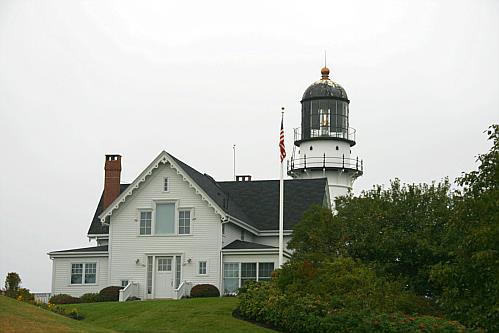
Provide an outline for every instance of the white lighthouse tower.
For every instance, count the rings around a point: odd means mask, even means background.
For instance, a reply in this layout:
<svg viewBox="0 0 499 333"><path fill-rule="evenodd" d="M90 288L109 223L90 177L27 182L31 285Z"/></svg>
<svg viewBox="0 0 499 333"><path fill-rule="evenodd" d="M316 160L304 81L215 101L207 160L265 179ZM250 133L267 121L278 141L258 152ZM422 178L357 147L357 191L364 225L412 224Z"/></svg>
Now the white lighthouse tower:
<svg viewBox="0 0 499 333"><path fill-rule="evenodd" d="M354 180L363 173L363 163L358 157L352 158L351 149L355 144L355 130L349 127L349 100L345 91L339 84L329 79L329 69L325 66L321 71L322 77L307 88L301 101L302 107L302 113L301 128L295 128L293 152L291 159L288 163L287 172L292 178L327 178L332 206L336 197L346 195L352 187Z"/></svg>

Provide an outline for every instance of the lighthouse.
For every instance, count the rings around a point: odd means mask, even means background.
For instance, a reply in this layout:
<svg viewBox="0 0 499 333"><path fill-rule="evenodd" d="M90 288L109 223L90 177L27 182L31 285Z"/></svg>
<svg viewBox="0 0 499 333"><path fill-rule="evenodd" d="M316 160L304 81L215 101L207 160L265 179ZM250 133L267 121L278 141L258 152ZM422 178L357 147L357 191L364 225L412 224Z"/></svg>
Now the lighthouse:
<svg viewBox="0 0 499 333"><path fill-rule="evenodd" d="M352 188L354 180L363 174L363 162L357 157L352 157L351 150L356 143L355 138L356 132L349 124L349 101L345 89L329 78L330 72L328 68L321 68L321 78L306 89L301 100L301 128L294 128L294 143L292 156L287 166L287 172L289 176L299 179L320 178L327 178L330 198L332 206L336 197L346 195Z"/></svg>

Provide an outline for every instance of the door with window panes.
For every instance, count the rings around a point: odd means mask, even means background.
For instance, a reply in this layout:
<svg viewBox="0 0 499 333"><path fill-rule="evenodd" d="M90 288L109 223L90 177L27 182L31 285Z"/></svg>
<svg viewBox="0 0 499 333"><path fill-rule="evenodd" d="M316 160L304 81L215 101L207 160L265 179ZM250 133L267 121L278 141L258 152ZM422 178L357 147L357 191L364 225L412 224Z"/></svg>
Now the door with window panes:
<svg viewBox="0 0 499 333"><path fill-rule="evenodd" d="M155 292L154 294L155 298L172 298L174 286L173 285L174 278L173 271L173 256L165 256L163 257L156 257L155 288Z"/></svg>

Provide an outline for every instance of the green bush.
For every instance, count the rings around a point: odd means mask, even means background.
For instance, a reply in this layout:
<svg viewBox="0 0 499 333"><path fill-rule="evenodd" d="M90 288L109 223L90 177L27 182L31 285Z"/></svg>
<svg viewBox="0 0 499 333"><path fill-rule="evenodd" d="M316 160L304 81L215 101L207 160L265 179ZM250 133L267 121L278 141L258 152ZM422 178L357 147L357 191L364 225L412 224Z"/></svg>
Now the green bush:
<svg viewBox="0 0 499 333"><path fill-rule="evenodd" d="M80 302L83 303L93 303L102 301L102 298L99 293L85 293L87 294L83 294L80 298Z"/></svg>
<svg viewBox="0 0 499 333"><path fill-rule="evenodd" d="M70 295L66 294L59 294L53 296L49 299L49 303L56 304L73 304L80 303L80 299L78 297L74 297Z"/></svg>
<svg viewBox="0 0 499 333"><path fill-rule="evenodd" d="M16 298L21 301L25 301L27 302L34 301L34 296L31 292L30 294L30 290L26 288L19 288L18 293L17 291L17 296Z"/></svg>
<svg viewBox="0 0 499 333"><path fill-rule="evenodd" d="M213 285L209 284L197 284L199 285L195 285L191 290L191 294L190 292L191 297L216 297L220 296L220 293L217 287Z"/></svg>
<svg viewBox="0 0 499 333"><path fill-rule="evenodd" d="M244 318L267 324L288 333L315 332L450 332L463 332L467 329L459 323L428 315L436 313L435 308L427 299L416 295L412 292L406 291L401 283L380 277L373 268L352 258L325 258L319 263L312 263L308 261L292 260L282 267L272 281L247 283L239 292L239 304L238 313Z"/></svg>
<svg viewBox="0 0 499 333"><path fill-rule="evenodd" d="M297 291L289 292L283 292L272 282L247 283L240 291L238 297L240 301L238 313L244 318L264 323L284 332L296 333L349 332L370 332L377 333L398 332L402 333L409 332L436 332L443 333L472 332L457 322L453 322L448 320L432 316L418 315L410 316L399 312L383 313L368 308L360 309L357 304L352 303L338 295L319 295Z"/></svg>
<svg viewBox="0 0 499 333"><path fill-rule="evenodd" d="M118 301L119 299L119 291L124 287L118 286L108 286L110 287L103 288L99 293L102 302L103 301Z"/></svg>

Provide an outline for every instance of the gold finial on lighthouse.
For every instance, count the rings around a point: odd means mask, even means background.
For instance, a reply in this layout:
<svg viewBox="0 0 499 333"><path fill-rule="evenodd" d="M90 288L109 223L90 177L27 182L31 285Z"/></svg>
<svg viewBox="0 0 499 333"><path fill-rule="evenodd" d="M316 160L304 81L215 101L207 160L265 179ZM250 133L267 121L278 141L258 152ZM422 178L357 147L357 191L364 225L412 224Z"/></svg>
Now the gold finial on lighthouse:
<svg viewBox="0 0 499 333"><path fill-rule="evenodd" d="M321 76L322 74L321 80L328 80L329 78L329 74L330 72L328 68L327 67L323 67L321 70Z"/></svg>

